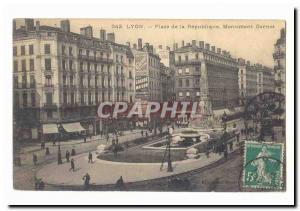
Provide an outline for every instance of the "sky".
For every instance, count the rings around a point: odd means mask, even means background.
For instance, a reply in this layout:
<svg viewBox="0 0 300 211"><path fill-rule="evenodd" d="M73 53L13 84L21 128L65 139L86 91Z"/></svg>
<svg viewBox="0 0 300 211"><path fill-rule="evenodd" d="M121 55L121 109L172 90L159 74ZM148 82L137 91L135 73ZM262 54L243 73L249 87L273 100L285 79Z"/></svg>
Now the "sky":
<svg viewBox="0 0 300 211"><path fill-rule="evenodd" d="M111 32L115 32L116 42L123 44L129 41L131 44L136 43L138 38L143 38L143 43L148 42L156 48L160 45L173 47L173 43L178 43L180 48L182 39L187 43L193 40L202 41L208 43L224 50L230 51L231 55L235 58L243 58L250 61L252 64L259 63L272 68L274 64L272 55L274 51L274 45L276 41L280 36L280 29L285 27L285 22L281 20L197 20L181 19L179 20L173 19L88 19L69 19L72 32L80 33L80 28L91 25L93 28L93 33L94 37L100 37L100 28L105 29L107 33ZM60 19L35 19L40 21L41 25L60 26ZM17 20L17 27L22 24L22 20Z"/></svg>

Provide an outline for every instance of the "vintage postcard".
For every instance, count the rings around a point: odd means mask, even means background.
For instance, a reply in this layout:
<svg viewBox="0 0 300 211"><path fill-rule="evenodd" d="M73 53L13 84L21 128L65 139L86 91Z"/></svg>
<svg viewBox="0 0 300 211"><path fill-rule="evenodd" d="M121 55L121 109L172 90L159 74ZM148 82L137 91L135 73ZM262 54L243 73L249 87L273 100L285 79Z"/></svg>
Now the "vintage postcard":
<svg viewBox="0 0 300 211"><path fill-rule="evenodd" d="M13 20L13 68L11 72L13 79L13 184L14 190L59 191L96 191L219 192L286 192L286 183L286 22L282 20L247 20L153 19L45 19L18 18Z"/></svg>

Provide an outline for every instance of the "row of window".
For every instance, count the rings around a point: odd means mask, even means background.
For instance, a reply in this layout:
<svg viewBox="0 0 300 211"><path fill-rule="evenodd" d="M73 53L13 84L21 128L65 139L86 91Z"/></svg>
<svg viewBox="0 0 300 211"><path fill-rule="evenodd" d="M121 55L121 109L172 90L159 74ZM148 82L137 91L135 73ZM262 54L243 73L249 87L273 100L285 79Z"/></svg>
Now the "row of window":
<svg viewBox="0 0 300 211"><path fill-rule="evenodd" d="M27 46L29 47L28 48L24 45L20 46L20 54L21 56L30 55L34 55L34 46L35 45L31 44ZM50 44L44 44L44 54L50 54L51 52L51 48ZM13 48L13 56L17 56L19 55L18 52L18 48L19 47L15 46Z"/></svg>
<svg viewBox="0 0 300 211"><path fill-rule="evenodd" d="M14 87L15 88L28 88L27 85L27 77L25 74L23 77L22 75L22 80L20 84L19 82L19 78L18 76L14 76L14 81L13 79ZM30 88L34 88L36 87L36 83L34 75L31 75L30 78Z"/></svg>
<svg viewBox="0 0 300 211"><path fill-rule="evenodd" d="M183 56L179 55L178 55L177 59L178 57L178 62L181 62L182 61L182 57ZM199 55L200 54L196 53L194 58L197 60L199 60ZM188 55L184 55L186 56L184 57L186 62L189 61L189 56Z"/></svg>
<svg viewBox="0 0 300 211"><path fill-rule="evenodd" d="M185 87L190 87L191 83L190 84L190 79L185 79ZM179 79L178 81L178 85L179 87L183 87L183 79ZM201 84L200 83L200 79L199 78L195 79L196 86L197 85Z"/></svg>
<svg viewBox="0 0 300 211"><path fill-rule="evenodd" d="M28 69L26 61L26 59L22 59L24 60L21 60L21 70L22 72L26 72ZM34 71L35 69L35 60L33 59L29 59L29 71ZM13 64L13 68L14 72L18 72L19 70L19 61L17 60L15 60Z"/></svg>
<svg viewBox="0 0 300 211"><path fill-rule="evenodd" d="M90 105L94 103L99 103L101 99L103 103L104 101L108 100L111 100L111 94L107 92L107 96L103 91L101 94L97 92L96 91L94 95L90 92L88 92L87 97L86 99L85 94L86 93L82 92L80 94L80 103L82 104L86 104L86 103ZM32 92L31 94L25 91L21 94L22 98L22 106L25 107L32 106L30 107L35 107L36 105L36 93ZM70 104L75 104L76 100L76 96L74 92L69 93L65 92L63 94L63 103L65 104L72 103ZM49 92L46 92L45 95L46 99L46 103L44 104L48 105L46 106L53 105L53 93ZM14 104L18 107L20 104L20 96L18 91L14 95ZM123 100L121 101L125 100L125 94L126 93L122 92L121 93L117 92L116 96L116 100L118 101ZM30 100L29 102L29 98L30 96Z"/></svg>
<svg viewBox="0 0 300 211"><path fill-rule="evenodd" d="M189 68L184 68L186 69L178 69L178 73L179 75L183 74L183 72L186 74L190 74L190 72L191 72ZM200 72L201 66L196 66L195 69L196 72Z"/></svg>
<svg viewBox="0 0 300 211"><path fill-rule="evenodd" d="M222 64L231 65L235 65L235 62L231 61L229 61L229 60L214 56L210 55L204 55L204 59L211 61L214 61Z"/></svg>
<svg viewBox="0 0 300 211"><path fill-rule="evenodd" d="M22 106L25 107L32 106L30 107L35 107L36 105L36 93L32 92L32 93L23 92L21 96L22 96ZM16 92L14 96L14 103L16 107L17 105L17 108L20 104L20 96L18 92ZM29 96L30 98L30 103L28 100Z"/></svg>
<svg viewBox="0 0 300 211"><path fill-rule="evenodd" d="M188 91L184 93L183 93L184 92L178 92L178 96L180 97L184 97L182 96L185 94L186 97L190 97L192 93L193 95L193 93ZM200 96L200 92L196 92L196 96L199 97Z"/></svg>

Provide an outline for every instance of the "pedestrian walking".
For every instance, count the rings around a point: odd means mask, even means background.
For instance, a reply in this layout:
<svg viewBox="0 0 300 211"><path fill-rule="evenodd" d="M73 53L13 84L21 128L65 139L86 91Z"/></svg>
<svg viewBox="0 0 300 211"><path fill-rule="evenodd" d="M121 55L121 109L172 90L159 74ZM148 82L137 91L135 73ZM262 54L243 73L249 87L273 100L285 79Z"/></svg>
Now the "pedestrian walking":
<svg viewBox="0 0 300 211"><path fill-rule="evenodd" d="M45 142L43 140L41 143L41 150L45 149Z"/></svg>
<svg viewBox="0 0 300 211"><path fill-rule="evenodd" d="M227 161L228 156L228 152L226 148L224 151L224 157Z"/></svg>
<svg viewBox="0 0 300 211"><path fill-rule="evenodd" d="M117 181L115 187L116 189L121 191L126 190L126 189L123 178L122 177L121 175L120 177Z"/></svg>
<svg viewBox="0 0 300 211"><path fill-rule="evenodd" d="M209 152L210 154L209 150L209 147L207 145L206 150L206 157L209 158Z"/></svg>
<svg viewBox="0 0 300 211"><path fill-rule="evenodd" d="M141 130L141 135L143 138L143 130Z"/></svg>
<svg viewBox="0 0 300 211"><path fill-rule="evenodd" d="M67 149L66 151L66 155L65 153L66 161L69 162L70 162L69 157L70 159L70 153Z"/></svg>
<svg viewBox="0 0 300 211"><path fill-rule="evenodd" d="M38 185L38 189L40 190L44 190L45 186L45 184L42 179L40 179Z"/></svg>
<svg viewBox="0 0 300 211"><path fill-rule="evenodd" d="M88 163L93 163L92 158L93 157L91 152L89 152L88 159Z"/></svg>
<svg viewBox="0 0 300 211"><path fill-rule="evenodd" d="M90 177L90 176L87 172L83 177L82 179L84 180L84 189L87 190L89 189Z"/></svg>
<svg viewBox="0 0 300 211"><path fill-rule="evenodd" d="M86 143L86 136L84 136L84 143Z"/></svg>
<svg viewBox="0 0 300 211"><path fill-rule="evenodd" d="M46 147L46 151L45 155L48 156L46 155L50 155L49 147Z"/></svg>
<svg viewBox="0 0 300 211"><path fill-rule="evenodd" d="M71 160L71 168L70 167L69 171L72 170L74 173L75 169L75 163L73 157Z"/></svg>
<svg viewBox="0 0 300 211"><path fill-rule="evenodd" d="M33 164L36 165L37 163L37 155L33 153Z"/></svg>
<svg viewBox="0 0 300 211"><path fill-rule="evenodd" d="M75 148L73 147L71 151L71 156L75 156L76 154Z"/></svg>
<svg viewBox="0 0 300 211"><path fill-rule="evenodd" d="M236 136L237 143L239 143L240 135L239 131L238 133L237 131Z"/></svg>
<svg viewBox="0 0 300 211"><path fill-rule="evenodd" d="M148 136L148 132L146 130L145 134L147 138Z"/></svg>
<svg viewBox="0 0 300 211"><path fill-rule="evenodd" d="M52 143L53 146L56 145L56 141L54 139Z"/></svg>
<svg viewBox="0 0 300 211"><path fill-rule="evenodd" d="M230 142L229 145L230 151L234 150L233 149L233 142Z"/></svg>
<svg viewBox="0 0 300 211"><path fill-rule="evenodd" d="M110 142L109 141L109 135L107 133L106 138L106 143Z"/></svg>
<svg viewBox="0 0 300 211"><path fill-rule="evenodd" d="M117 145L115 143L113 146L114 157L117 157L117 153L118 149L117 151Z"/></svg>

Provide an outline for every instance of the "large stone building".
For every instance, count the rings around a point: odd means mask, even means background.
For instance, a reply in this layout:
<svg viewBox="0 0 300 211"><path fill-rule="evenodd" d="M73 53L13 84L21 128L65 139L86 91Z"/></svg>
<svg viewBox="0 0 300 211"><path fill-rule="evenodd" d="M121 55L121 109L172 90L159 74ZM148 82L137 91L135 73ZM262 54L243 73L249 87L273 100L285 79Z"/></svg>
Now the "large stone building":
<svg viewBox="0 0 300 211"><path fill-rule="evenodd" d="M285 29L281 29L280 33L280 37L274 45L275 47L273 55L274 63L275 85L275 92L285 95L286 90L285 86L286 80L286 36Z"/></svg>
<svg viewBox="0 0 300 211"><path fill-rule="evenodd" d="M23 138L36 138L43 133L57 133L57 129L56 124L60 125L68 132L79 132L83 130L82 125L91 133L98 133L102 127L100 121L97 116L97 106L100 102L109 101L134 101L133 55L130 49L127 45L122 45L115 43L115 35L101 30L99 38L93 37L93 30L91 26L79 29L81 34L70 32L70 22L66 20L61 21L61 27L41 26L38 20L35 25L33 19L25 19L25 26L18 28L14 28L13 36L14 98L14 119L16 127L21 129Z"/></svg>
<svg viewBox="0 0 300 211"><path fill-rule="evenodd" d="M254 67L256 69L257 75L257 94L260 94L264 92L274 92L274 74L271 68L269 68L260 64L255 64Z"/></svg>
<svg viewBox="0 0 300 211"><path fill-rule="evenodd" d="M274 75L271 68L269 68L260 64L256 64L252 65L251 66L250 61L245 61L245 59L239 58L238 61L239 72L238 76L239 80L239 89L240 105L245 105L249 100L255 96L264 92L273 92L274 90Z"/></svg>
<svg viewBox="0 0 300 211"><path fill-rule="evenodd" d="M134 61L135 83L135 96L136 100L147 101L153 101L162 102L162 92L161 69L161 65L159 56L154 52L155 50L152 45L146 42L143 46L142 39L138 39L138 44L133 44L132 52L134 56Z"/></svg>
<svg viewBox="0 0 300 211"><path fill-rule="evenodd" d="M232 58L229 52L220 49L207 43L205 44L202 40L198 44L194 39L192 42L185 45L183 40L180 49L176 43L174 52L176 72L176 86L175 90L177 99L181 101L204 101L209 110L214 109L214 110L234 107L238 105L238 96L239 92L238 87L238 68L236 59Z"/></svg>
<svg viewBox="0 0 300 211"><path fill-rule="evenodd" d="M157 51L156 51L159 56L161 60L161 69L162 91L162 95L163 101L171 101L176 99L175 88L175 69L173 59L174 61L174 52L170 50L170 46L166 46L164 49L162 45L159 45Z"/></svg>

